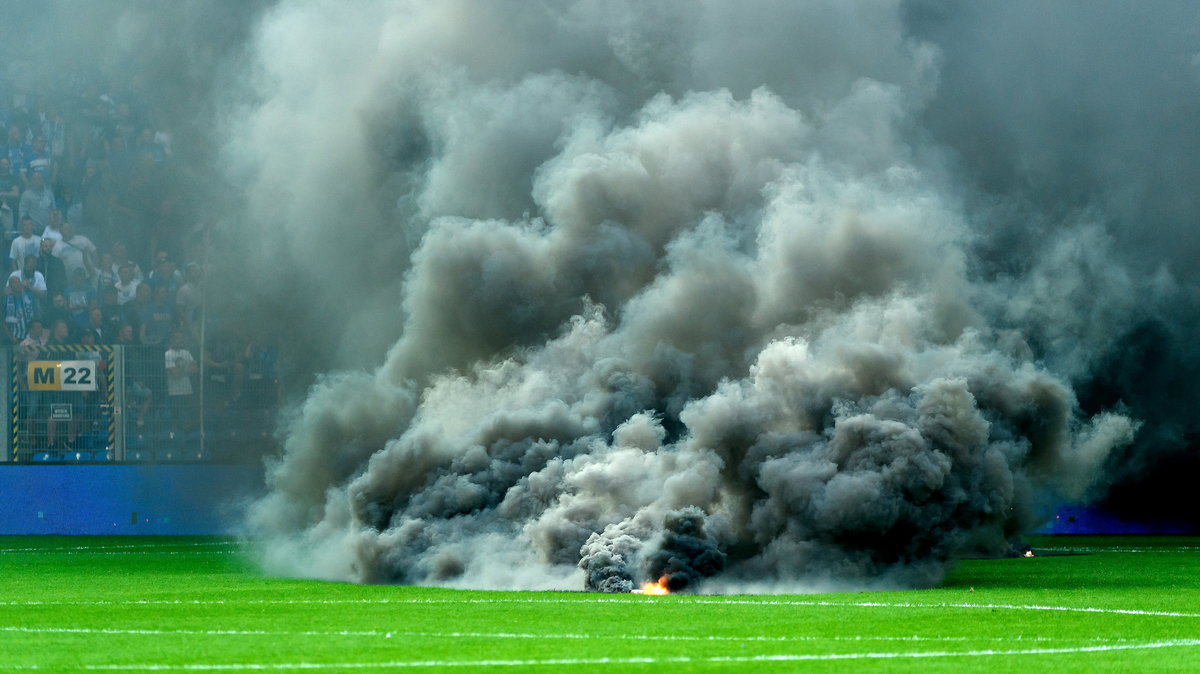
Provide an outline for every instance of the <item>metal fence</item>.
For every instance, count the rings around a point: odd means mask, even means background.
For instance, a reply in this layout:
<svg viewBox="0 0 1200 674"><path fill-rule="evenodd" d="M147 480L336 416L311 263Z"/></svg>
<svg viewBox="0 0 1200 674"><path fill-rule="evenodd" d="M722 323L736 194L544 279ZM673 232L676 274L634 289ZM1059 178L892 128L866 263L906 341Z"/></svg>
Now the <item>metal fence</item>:
<svg viewBox="0 0 1200 674"><path fill-rule="evenodd" d="M277 382L253 357L207 365L205 359L193 357L196 366L192 371L168 370L169 355L162 347L55 345L36 348L13 348L0 358L10 369L1 386L9 400L11 430L2 455L8 463L71 462L227 462L256 461L273 446L272 430L277 407Z"/></svg>

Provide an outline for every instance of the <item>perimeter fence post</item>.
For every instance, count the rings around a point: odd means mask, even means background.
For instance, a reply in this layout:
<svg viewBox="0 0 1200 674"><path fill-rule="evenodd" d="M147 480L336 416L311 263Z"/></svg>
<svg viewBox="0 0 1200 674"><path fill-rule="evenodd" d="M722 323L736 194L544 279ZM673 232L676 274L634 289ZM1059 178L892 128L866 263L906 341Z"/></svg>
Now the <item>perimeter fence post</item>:
<svg viewBox="0 0 1200 674"><path fill-rule="evenodd" d="M113 345L110 379L110 400L112 408L110 435L110 451L113 461L124 461L126 433L125 424L126 414L125 387L126 354L124 345Z"/></svg>
<svg viewBox="0 0 1200 674"><path fill-rule="evenodd" d="M17 369L13 361L14 353L10 348L3 348L1 357L6 367L0 379L0 386L3 390L3 401L7 404L6 409L10 410L10 427L5 435L3 443L3 451L0 456L5 462L12 462L17 460L17 443L20 420L16 392L17 388L14 381L17 374Z"/></svg>

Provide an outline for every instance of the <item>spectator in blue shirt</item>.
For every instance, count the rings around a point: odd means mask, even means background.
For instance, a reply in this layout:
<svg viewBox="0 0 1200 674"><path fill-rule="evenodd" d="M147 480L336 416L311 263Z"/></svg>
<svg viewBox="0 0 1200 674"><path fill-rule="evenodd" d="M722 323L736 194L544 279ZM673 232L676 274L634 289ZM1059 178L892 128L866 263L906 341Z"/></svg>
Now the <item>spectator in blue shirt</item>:
<svg viewBox="0 0 1200 674"><path fill-rule="evenodd" d="M142 344L151 345L166 345L174 326L175 320L174 305L168 298L167 286L161 285L155 287L153 291L153 300L148 304L142 307L140 311L140 340Z"/></svg>
<svg viewBox="0 0 1200 674"><path fill-rule="evenodd" d="M6 231L11 230L18 214L20 194L20 180L11 172L11 163L7 156L0 156L0 226Z"/></svg>
<svg viewBox="0 0 1200 674"><path fill-rule="evenodd" d="M55 178L52 163L46 147L46 142L43 136L39 135L34 137L32 144L29 149L29 153L26 157L26 169L29 174L38 173L42 174L47 184L53 183Z"/></svg>
<svg viewBox="0 0 1200 674"><path fill-rule="evenodd" d="M97 306L97 293L86 272L82 267L76 267L71 274L71 280L64 291L64 296L69 314L70 326L73 332L77 332L88 327L90 309Z"/></svg>
<svg viewBox="0 0 1200 674"><path fill-rule="evenodd" d="M55 206L55 199L52 191L45 183L45 177L40 173L33 173L29 178L29 186L22 195L20 201L21 216L27 215L33 218L36 224L45 227L49 222L49 213Z"/></svg>
<svg viewBox="0 0 1200 674"><path fill-rule="evenodd" d="M18 126L14 125L9 127L8 136L8 143L6 151L6 155L10 163L10 169L13 174L20 179L22 185L27 184L27 175L26 170L27 152L28 148L23 144L21 136L21 131Z"/></svg>

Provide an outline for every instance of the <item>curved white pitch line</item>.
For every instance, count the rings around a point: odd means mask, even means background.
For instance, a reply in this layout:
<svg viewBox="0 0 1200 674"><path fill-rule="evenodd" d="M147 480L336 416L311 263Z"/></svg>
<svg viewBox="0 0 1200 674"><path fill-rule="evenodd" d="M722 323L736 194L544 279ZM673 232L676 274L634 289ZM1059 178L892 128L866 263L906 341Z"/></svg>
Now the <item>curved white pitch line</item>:
<svg viewBox="0 0 1200 674"><path fill-rule="evenodd" d="M362 662L227 663L142 664L80 665L75 670L92 671L198 671L352 669L386 669L448 667L506 667L653 664L719 664L821 661L977 657L1068 654L1156 649L1200 646L1200 639L1188 639L1124 644L1058 648L1044 648L1005 650L841 653L825 654L782 654L747 656L719 656L705 657L683 656L652 657L482 660L459 661L445 660ZM51 667L17 665L11 669L18 671L44 670Z"/></svg>
<svg viewBox="0 0 1200 674"><path fill-rule="evenodd" d="M342 599L170 600L19 601L2 601L0 606L142 606L269 605L273 606L302 605L410 605L433 604L617 604L623 607L651 606L676 607L696 605L746 606L881 608L945 609L952 608L1096 613L1101 614L1190 618L1200 618L1200 613L1133 609L1044 605L958 603L862 602L848 602L789 600L781 601L689 598L676 602L659 597L645 600L632 600L628 598L556 599L485 598L463 599Z"/></svg>
<svg viewBox="0 0 1200 674"><path fill-rule="evenodd" d="M1041 642L1126 643L1134 640L1124 638L1097 638L1030 637L1020 636L1011 637L893 636L768 636L700 636L678 635L622 634L615 635L570 633L452 632L364 630L286 631L258 630L225 630L219 629L201 630L98 628L0 626L0 633L129 635L166 636L176 635L197 636L287 636L399 638L437 638L454 639L469 638L561 640L597 640L716 642L754 642L775 643L798 642L858 642L879 641L902 642Z"/></svg>

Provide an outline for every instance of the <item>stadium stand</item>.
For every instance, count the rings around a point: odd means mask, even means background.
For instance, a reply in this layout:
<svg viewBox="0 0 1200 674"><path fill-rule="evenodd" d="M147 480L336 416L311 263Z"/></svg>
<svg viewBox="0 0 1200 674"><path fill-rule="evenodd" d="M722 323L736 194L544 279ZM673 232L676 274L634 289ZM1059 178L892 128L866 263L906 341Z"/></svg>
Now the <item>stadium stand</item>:
<svg viewBox="0 0 1200 674"><path fill-rule="evenodd" d="M7 387L11 427L6 462L123 461L203 462L236 458L242 451L235 438L261 441L278 398L275 348L256 326L225 324L204 303L209 233L188 221L186 168L178 165L171 132L151 97L131 82L115 82L81 68L31 89L8 76L21 68L0 69L0 225L8 234L11 276L4 287L4 328L0 346L7 346ZM67 367L86 374L85 387L65 380ZM23 58L0 47L0 57L12 64ZM204 438L222 439L223 451L204 446Z"/></svg>

